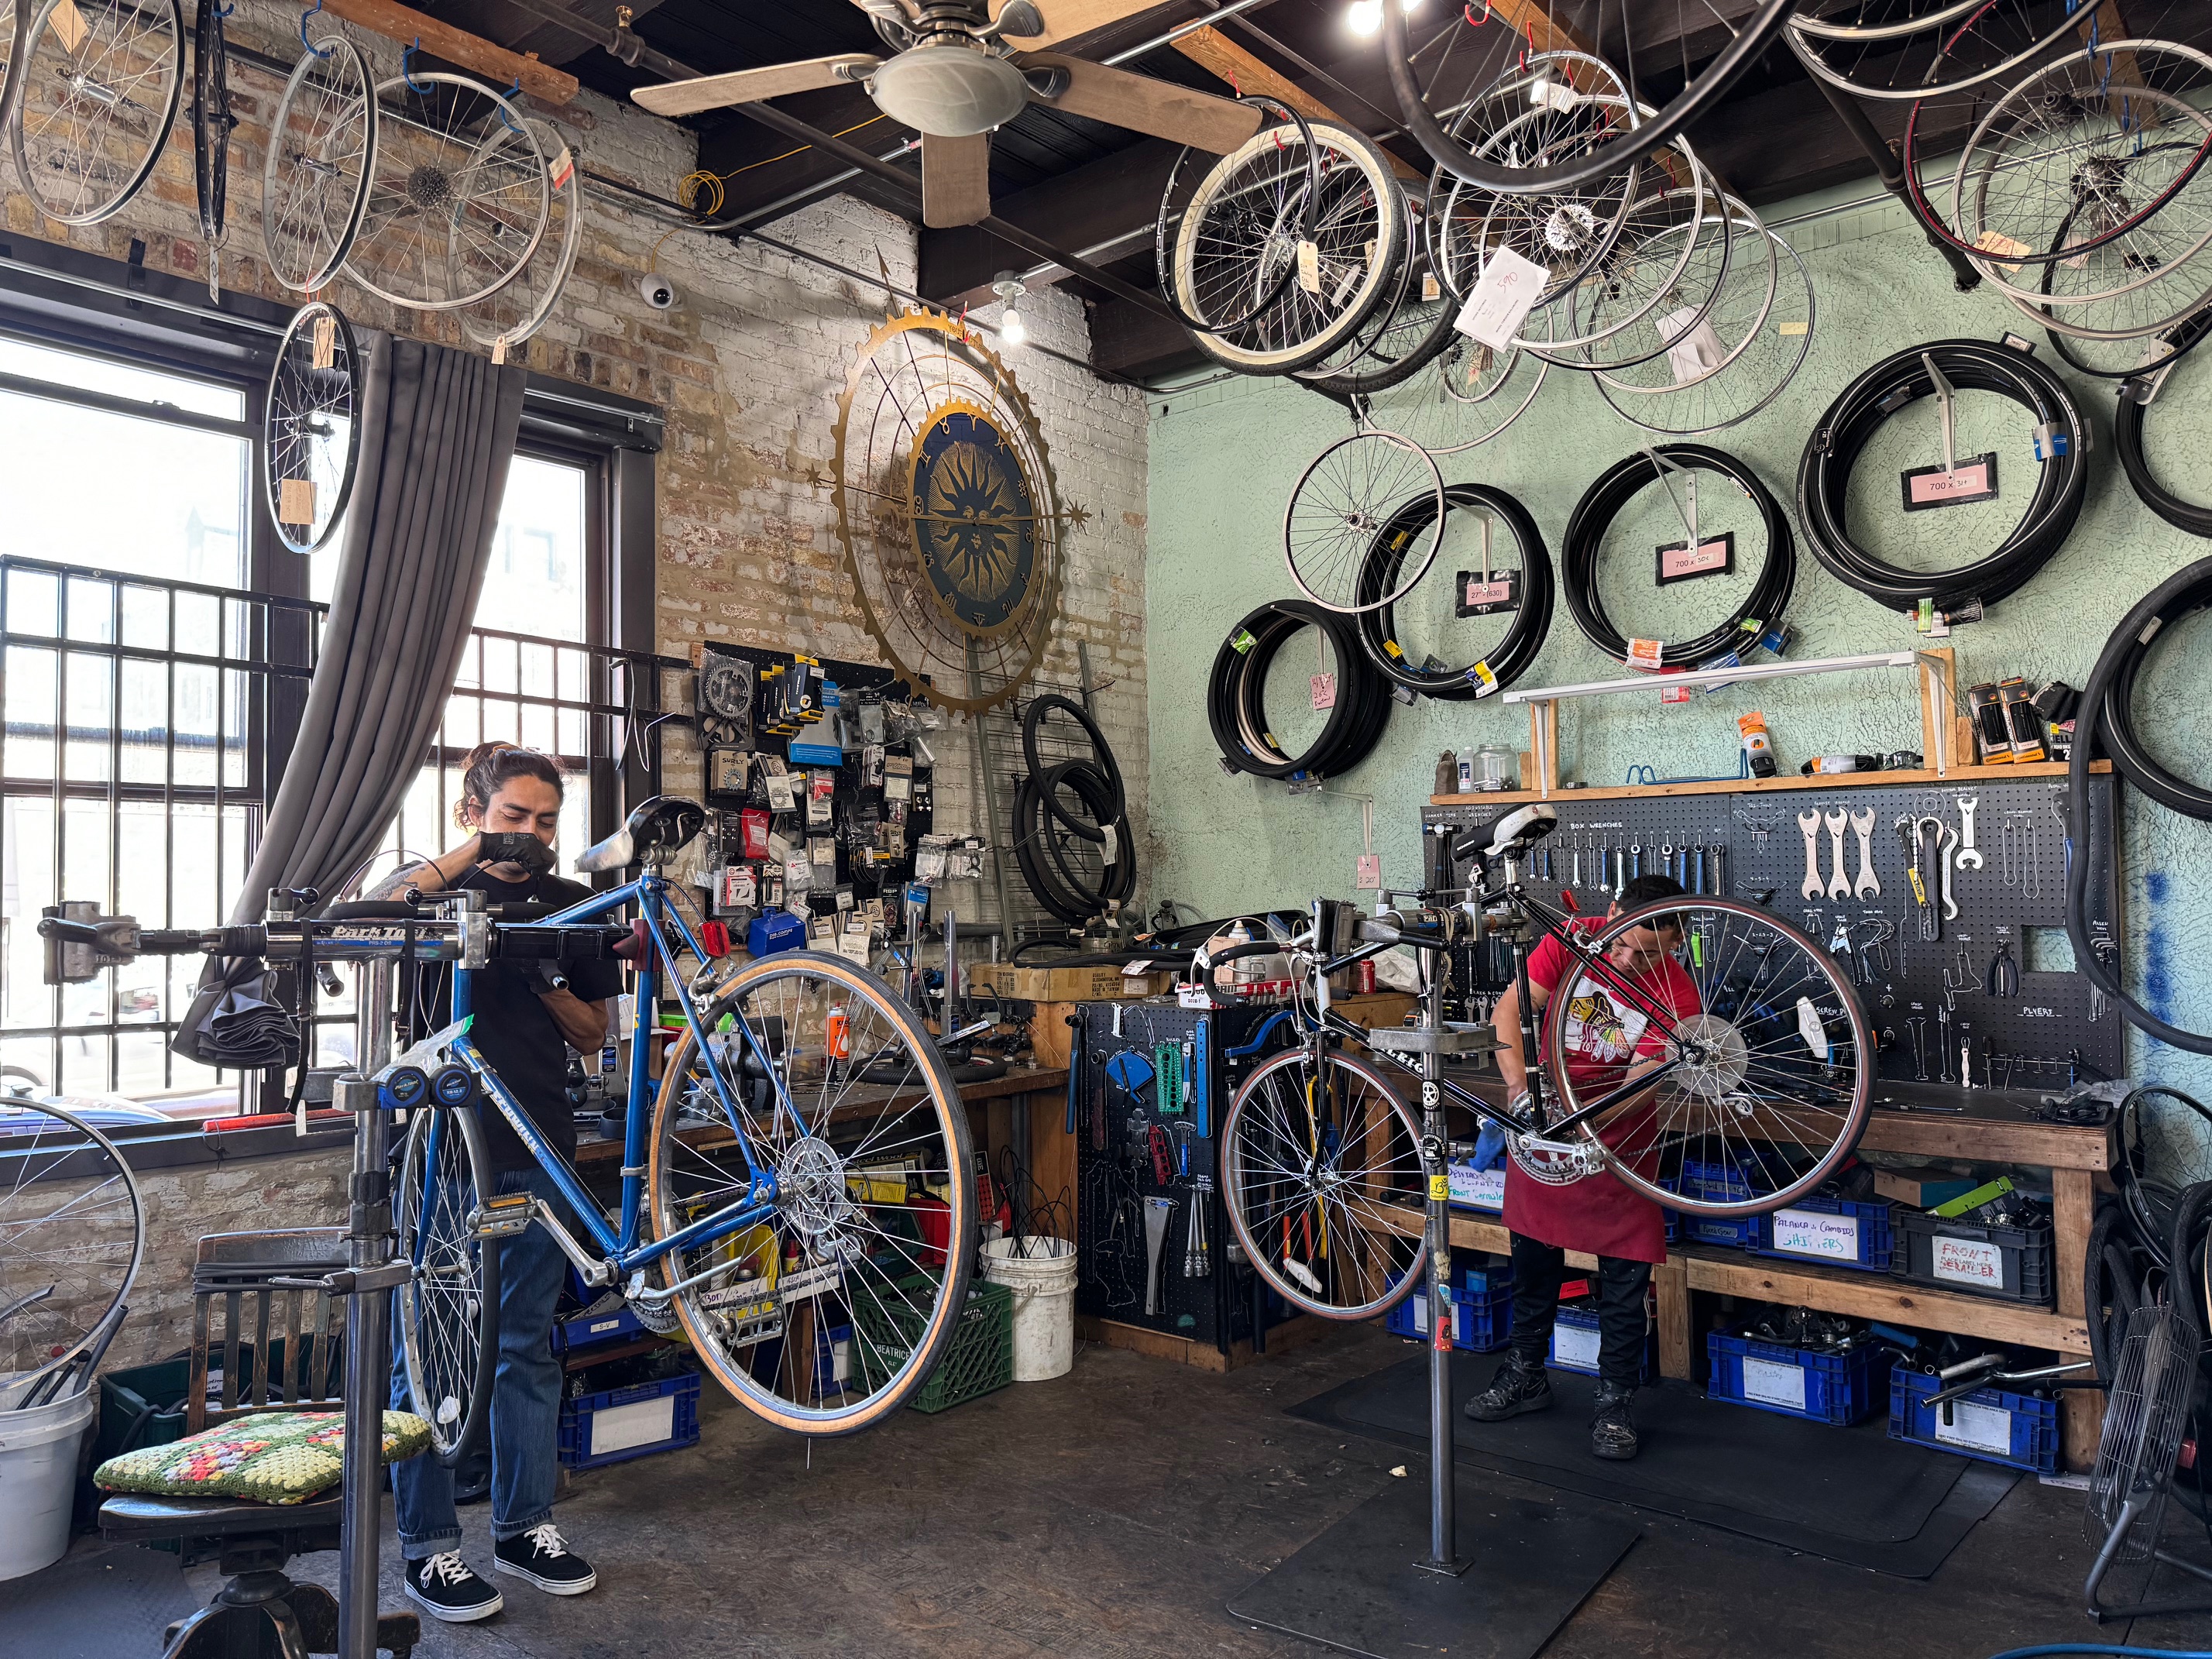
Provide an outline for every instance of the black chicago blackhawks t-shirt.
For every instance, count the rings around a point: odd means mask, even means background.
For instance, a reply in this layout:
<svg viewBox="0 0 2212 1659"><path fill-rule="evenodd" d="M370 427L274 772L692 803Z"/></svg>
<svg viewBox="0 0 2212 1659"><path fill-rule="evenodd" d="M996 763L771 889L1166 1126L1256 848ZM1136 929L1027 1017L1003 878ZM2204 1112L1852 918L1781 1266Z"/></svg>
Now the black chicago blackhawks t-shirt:
<svg viewBox="0 0 2212 1659"><path fill-rule="evenodd" d="M566 1041L535 988L541 983L534 964L494 962L472 975L471 1038L538 1127L564 1156L574 1159L577 1137L566 1096ZM561 909L592 896L591 889L549 873L518 884L499 880L477 868L453 884L455 890L483 890L493 907L535 900ZM534 1160L497 1108L487 1101L478 1113L494 1168L501 1172L536 1168ZM614 999L622 988L621 965L615 962L586 960L561 965L572 993L588 1004ZM442 965L422 975L421 1004L428 1018L418 1022L418 1037L451 1024L451 968Z"/></svg>

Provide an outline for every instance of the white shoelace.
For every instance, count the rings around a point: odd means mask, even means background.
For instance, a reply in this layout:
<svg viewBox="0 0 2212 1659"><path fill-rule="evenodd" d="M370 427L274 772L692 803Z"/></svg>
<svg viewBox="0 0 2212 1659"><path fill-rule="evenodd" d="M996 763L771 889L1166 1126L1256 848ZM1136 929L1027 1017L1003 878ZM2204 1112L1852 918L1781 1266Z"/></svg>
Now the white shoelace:
<svg viewBox="0 0 2212 1659"><path fill-rule="evenodd" d="M427 1558L422 1565L421 1577L426 1586L434 1583L447 1585L458 1584L473 1576L471 1570L466 1565L459 1550L455 1549Z"/></svg>
<svg viewBox="0 0 2212 1659"><path fill-rule="evenodd" d="M541 1553L550 1558L559 1558L568 1553L565 1543L554 1523L550 1521L543 1523L522 1534Z"/></svg>

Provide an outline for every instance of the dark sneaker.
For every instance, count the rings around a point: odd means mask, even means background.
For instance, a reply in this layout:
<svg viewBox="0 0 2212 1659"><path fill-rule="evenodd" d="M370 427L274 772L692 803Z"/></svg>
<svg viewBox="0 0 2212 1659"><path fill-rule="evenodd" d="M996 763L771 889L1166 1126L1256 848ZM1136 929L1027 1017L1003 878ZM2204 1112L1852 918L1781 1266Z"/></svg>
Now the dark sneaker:
<svg viewBox="0 0 2212 1659"><path fill-rule="evenodd" d="M499 1590L475 1573L466 1564L457 1549L404 1563L404 1593L441 1621L453 1623L475 1621L496 1614L502 1610L503 1599Z"/></svg>
<svg viewBox="0 0 2212 1659"><path fill-rule="evenodd" d="M570 1552L553 1522L546 1522L522 1534L495 1543L493 1570L526 1579L549 1593L563 1595L580 1595L594 1588L597 1574L581 1558Z"/></svg>
<svg viewBox="0 0 2212 1659"><path fill-rule="evenodd" d="M1467 1416L1480 1421L1498 1421L1522 1414L1547 1409L1553 1402L1547 1376L1541 1363L1528 1367L1518 1354L1510 1354L1495 1374L1489 1389L1470 1399L1464 1409Z"/></svg>
<svg viewBox="0 0 2212 1659"><path fill-rule="evenodd" d="M1640 1443L1630 1413L1635 1390L1601 1382L1596 1391L1591 1431L1591 1449L1594 1456L1623 1462L1637 1456Z"/></svg>

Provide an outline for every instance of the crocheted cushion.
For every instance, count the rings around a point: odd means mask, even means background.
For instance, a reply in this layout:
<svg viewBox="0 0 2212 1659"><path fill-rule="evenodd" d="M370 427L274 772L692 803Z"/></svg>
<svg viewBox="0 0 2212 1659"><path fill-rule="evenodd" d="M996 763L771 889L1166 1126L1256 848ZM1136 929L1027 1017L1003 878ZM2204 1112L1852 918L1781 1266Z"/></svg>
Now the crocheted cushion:
<svg viewBox="0 0 2212 1659"><path fill-rule="evenodd" d="M277 1504L298 1504L337 1484L342 1476L345 1435L342 1413L270 1412L236 1419L175 1443L128 1452L103 1462L94 1473L95 1484L106 1490L188 1497L227 1496ZM382 1456L387 1464L416 1455L430 1443L428 1422L411 1413L386 1410L382 1419Z"/></svg>

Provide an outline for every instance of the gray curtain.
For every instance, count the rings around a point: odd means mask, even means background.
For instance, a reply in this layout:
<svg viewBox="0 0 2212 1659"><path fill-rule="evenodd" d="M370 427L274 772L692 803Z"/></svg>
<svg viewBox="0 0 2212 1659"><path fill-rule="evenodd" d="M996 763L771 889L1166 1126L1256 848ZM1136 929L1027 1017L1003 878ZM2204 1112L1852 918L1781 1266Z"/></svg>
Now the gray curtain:
<svg viewBox="0 0 2212 1659"><path fill-rule="evenodd" d="M334 594L298 736L230 921L239 926L259 920L271 887L315 887L328 896L379 844L427 756L464 650L484 574L520 422L526 369L435 345L378 334L370 337L359 415L362 435ZM223 965L216 963L176 1038L179 1052L202 1057Z"/></svg>

